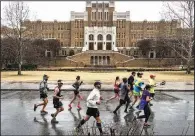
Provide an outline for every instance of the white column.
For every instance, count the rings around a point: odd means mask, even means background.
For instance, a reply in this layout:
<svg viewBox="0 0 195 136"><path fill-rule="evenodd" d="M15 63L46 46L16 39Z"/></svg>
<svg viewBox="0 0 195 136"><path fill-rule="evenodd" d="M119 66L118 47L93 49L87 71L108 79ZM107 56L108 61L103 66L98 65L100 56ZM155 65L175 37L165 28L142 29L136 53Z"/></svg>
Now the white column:
<svg viewBox="0 0 195 136"><path fill-rule="evenodd" d="M112 40L111 47L112 45L112 50L117 51L118 51L117 47L116 46L116 27L112 27ZM114 44L113 45L113 43L114 43Z"/></svg>
<svg viewBox="0 0 195 136"><path fill-rule="evenodd" d="M107 27L103 27L103 33L102 31L103 37L103 50L106 50L106 39L107 31ZM104 45L104 43L105 43L105 44Z"/></svg>
<svg viewBox="0 0 195 136"><path fill-rule="evenodd" d="M97 50L97 35L98 35L97 31L97 27L94 27L94 32L95 30L94 35L94 50Z"/></svg>
<svg viewBox="0 0 195 136"><path fill-rule="evenodd" d="M89 37L88 29L90 28L86 27L85 26L84 37L84 44L83 51L89 50L89 42L88 35ZM87 43L87 44L86 45L86 43Z"/></svg>

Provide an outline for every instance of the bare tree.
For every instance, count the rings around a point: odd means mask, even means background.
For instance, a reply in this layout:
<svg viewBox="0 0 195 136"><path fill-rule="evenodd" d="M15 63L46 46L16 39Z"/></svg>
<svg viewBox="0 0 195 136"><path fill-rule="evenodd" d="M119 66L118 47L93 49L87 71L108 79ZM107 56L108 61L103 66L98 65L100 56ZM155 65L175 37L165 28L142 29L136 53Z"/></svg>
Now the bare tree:
<svg viewBox="0 0 195 136"><path fill-rule="evenodd" d="M30 32L24 26L24 21L28 19L29 17L29 11L30 11L28 6L23 2L19 1L15 1L17 2L11 2L6 6L4 10L5 14L5 18L4 19L6 24L9 29L5 29L2 33L8 38L11 40L16 41L15 44L17 47L17 55L18 71L18 75L20 75L22 74L21 71L23 52L23 47L25 38L30 37L32 37L32 33L28 33Z"/></svg>
<svg viewBox="0 0 195 136"><path fill-rule="evenodd" d="M194 37L194 1L181 1L179 2L165 2L164 5L165 9L163 13L163 14L167 20L172 19L170 20L176 19L180 21L181 21L182 25L181 28L178 28L177 35L175 36L166 36L165 41L166 39L166 45L176 52L182 59L186 61L187 67L186 73L189 74L191 73L190 69L191 63L194 57L193 55Z"/></svg>

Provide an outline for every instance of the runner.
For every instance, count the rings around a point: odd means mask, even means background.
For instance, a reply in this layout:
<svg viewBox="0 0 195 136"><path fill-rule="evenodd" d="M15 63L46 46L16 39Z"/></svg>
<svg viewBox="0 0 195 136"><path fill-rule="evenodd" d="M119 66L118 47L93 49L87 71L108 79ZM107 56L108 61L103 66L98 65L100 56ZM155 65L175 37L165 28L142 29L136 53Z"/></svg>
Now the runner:
<svg viewBox="0 0 195 136"><path fill-rule="evenodd" d="M128 95L130 89L127 82L127 78L123 78L123 83L121 84L120 93L120 100L119 104L113 112L115 114L117 114L117 110L124 104L126 103L126 107L124 112L128 113L127 112L127 109L129 105L130 101L130 99Z"/></svg>
<svg viewBox="0 0 195 136"><path fill-rule="evenodd" d="M111 97L110 99L106 100L106 103L111 100L116 98L120 99L119 94L119 90L121 82L120 83L120 78L117 76L115 80L114 89L115 96Z"/></svg>
<svg viewBox="0 0 195 136"><path fill-rule="evenodd" d="M140 95L142 88L141 88L144 83L141 78L142 78L143 73L139 73L138 71L137 75L137 79L135 81L133 90L134 100L131 106L130 105L130 109L132 109L134 105L138 100L139 102L140 96ZM139 104L137 107L138 109Z"/></svg>
<svg viewBox="0 0 195 136"><path fill-rule="evenodd" d="M69 105L68 106L70 111L72 108L71 104L73 103L77 96L79 98L78 101L77 109L80 110L81 110L80 101L81 99L82 101L82 98L79 93L79 88L83 82L84 81L80 81L80 76L77 76L76 79L75 83L72 85L75 89L74 92L74 96Z"/></svg>
<svg viewBox="0 0 195 136"><path fill-rule="evenodd" d="M146 85L142 95L139 107L139 110L144 110L144 115L140 116L137 116L135 113L135 119L138 119L145 118L145 121L144 126L150 126L147 122L149 118L150 115L150 111L148 103L151 101L150 96L149 89L150 91L151 86L150 85Z"/></svg>
<svg viewBox="0 0 195 136"><path fill-rule="evenodd" d="M130 99L133 95L133 88L134 82L134 78L136 74L136 72L132 72L131 76L128 78L128 84L130 87Z"/></svg>
<svg viewBox="0 0 195 136"><path fill-rule="evenodd" d="M101 82L98 81L94 83L94 88L90 93L87 99L87 109L85 118L81 120L79 124L76 128L76 131L79 131L80 127L87 121L89 120L92 115L96 120L97 122L97 124L96 124L99 130L101 135L103 134L103 133L101 125L100 114L98 108L97 104L98 105L100 105L101 95L100 97Z"/></svg>
<svg viewBox="0 0 195 136"><path fill-rule="evenodd" d="M58 86L55 87L54 91L53 100L54 108L56 108L56 112L50 115L53 117L51 121L51 123L58 123L57 119L56 121L56 115L57 117L58 113L63 111L64 110L62 102L59 100L64 98L63 97L61 94L61 90L62 84L63 86L62 80L58 80Z"/></svg>
<svg viewBox="0 0 195 136"><path fill-rule="evenodd" d="M40 99L44 100L43 101L43 103L39 104L34 104L34 111L36 111L37 107L44 105L43 106L41 112L41 114L46 114L49 112L45 111L46 106L48 102L47 96L48 98L47 93L48 89L49 90L47 83L49 76L47 75L43 75L43 80L40 84L39 88L40 94Z"/></svg>
<svg viewBox="0 0 195 136"><path fill-rule="evenodd" d="M149 91L151 96L151 99L154 99L155 93L154 87L156 87L155 76L156 75L150 75L149 84L151 87ZM150 101L150 106L154 106L153 105Z"/></svg>

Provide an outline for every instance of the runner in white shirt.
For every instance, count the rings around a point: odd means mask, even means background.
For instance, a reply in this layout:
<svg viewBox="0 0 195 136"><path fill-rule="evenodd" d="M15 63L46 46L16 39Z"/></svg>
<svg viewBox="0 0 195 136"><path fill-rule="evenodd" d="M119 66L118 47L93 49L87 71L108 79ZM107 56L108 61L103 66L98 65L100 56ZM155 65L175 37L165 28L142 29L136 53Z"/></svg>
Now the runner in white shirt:
<svg viewBox="0 0 195 136"><path fill-rule="evenodd" d="M76 131L78 131L81 126L87 121L89 120L92 115L96 120L97 122L97 126L99 130L101 135L103 134L103 131L102 130L100 116L99 118L100 114L98 108L97 104L98 105L100 105L100 102L102 99L100 95L101 84L102 83L98 81L94 83L94 87L95 87L90 93L87 99L87 109L85 118L81 120L79 124L76 128Z"/></svg>

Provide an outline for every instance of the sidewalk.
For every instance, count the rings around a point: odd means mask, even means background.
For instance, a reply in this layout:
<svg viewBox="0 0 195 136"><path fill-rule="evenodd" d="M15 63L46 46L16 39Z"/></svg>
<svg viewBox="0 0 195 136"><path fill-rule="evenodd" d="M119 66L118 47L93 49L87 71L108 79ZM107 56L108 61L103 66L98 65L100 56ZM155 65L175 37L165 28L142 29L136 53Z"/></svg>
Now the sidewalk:
<svg viewBox="0 0 195 136"><path fill-rule="evenodd" d="M166 82L166 85L160 86L160 85L156 87L156 91L194 91L194 84L193 82L189 83L185 82ZM34 83L16 82L9 82L1 81L1 90L38 90L39 84L40 83ZM93 84L82 84L80 88L81 91L89 91L93 89ZM112 91L113 89L113 85L111 84L102 84L102 90L108 91ZM63 85L62 90L68 91L73 90L75 89L72 87L72 83L68 83ZM49 82L48 83L48 88L49 86L50 90L53 90L56 85L55 83Z"/></svg>

